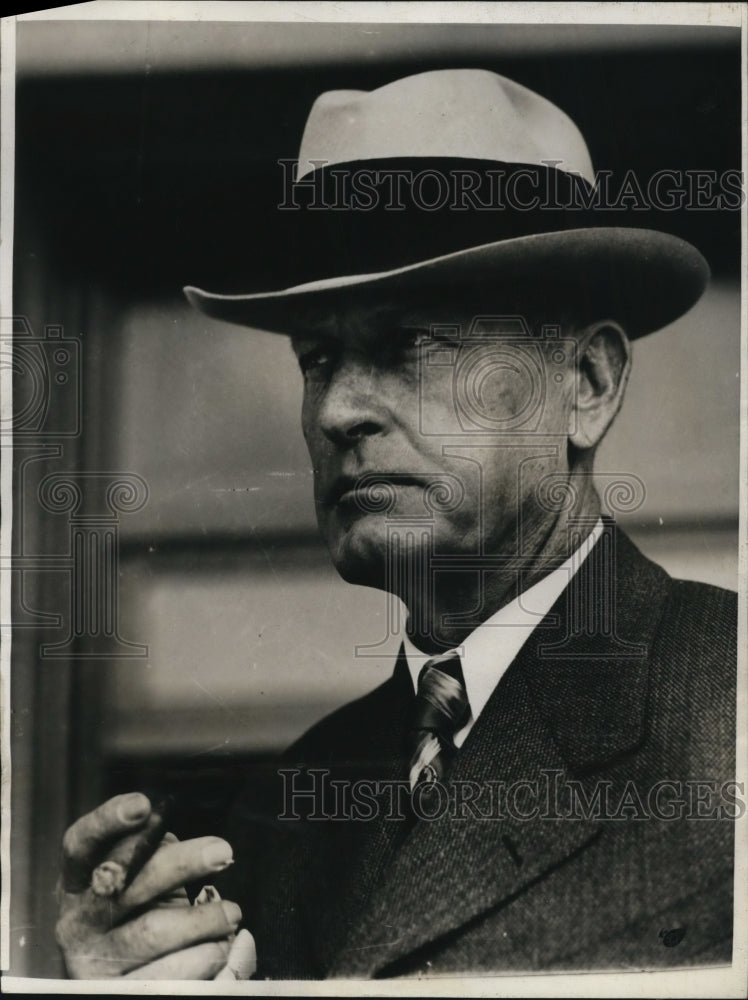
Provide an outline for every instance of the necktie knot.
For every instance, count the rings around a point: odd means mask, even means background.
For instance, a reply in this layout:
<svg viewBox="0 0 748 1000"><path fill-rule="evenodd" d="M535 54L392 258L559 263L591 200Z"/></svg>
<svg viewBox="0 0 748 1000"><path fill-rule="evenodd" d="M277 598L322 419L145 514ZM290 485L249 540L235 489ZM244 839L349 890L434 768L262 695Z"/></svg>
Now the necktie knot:
<svg viewBox="0 0 748 1000"><path fill-rule="evenodd" d="M434 782L442 777L449 762L455 753L454 736L469 719L470 709L459 657L456 653L449 653L428 660L420 672L411 735L410 783L412 788L423 782Z"/></svg>

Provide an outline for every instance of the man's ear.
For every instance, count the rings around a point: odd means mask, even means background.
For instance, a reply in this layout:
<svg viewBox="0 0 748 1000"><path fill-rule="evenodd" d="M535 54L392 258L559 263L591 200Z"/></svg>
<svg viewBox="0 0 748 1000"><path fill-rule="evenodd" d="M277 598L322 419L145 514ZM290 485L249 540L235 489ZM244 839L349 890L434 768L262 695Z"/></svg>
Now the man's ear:
<svg viewBox="0 0 748 1000"><path fill-rule="evenodd" d="M602 439L617 413L622 401L631 366L631 348L630 343L622 327L612 320L603 320L584 328L578 335L578 349L575 377L575 396L570 413L569 442L580 451L594 448Z"/></svg>

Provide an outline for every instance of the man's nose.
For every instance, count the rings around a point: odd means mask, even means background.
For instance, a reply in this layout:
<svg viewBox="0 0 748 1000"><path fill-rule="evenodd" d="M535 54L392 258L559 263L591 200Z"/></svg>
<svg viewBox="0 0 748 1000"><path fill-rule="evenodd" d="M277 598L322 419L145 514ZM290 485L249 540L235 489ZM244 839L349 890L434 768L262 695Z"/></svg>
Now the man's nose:
<svg viewBox="0 0 748 1000"><path fill-rule="evenodd" d="M339 447L350 447L366 437L384 433L387 426L387 411L376 367L364 357L350 356L341 360L331 378L317 409L318 425L326 437Z"/></svg>

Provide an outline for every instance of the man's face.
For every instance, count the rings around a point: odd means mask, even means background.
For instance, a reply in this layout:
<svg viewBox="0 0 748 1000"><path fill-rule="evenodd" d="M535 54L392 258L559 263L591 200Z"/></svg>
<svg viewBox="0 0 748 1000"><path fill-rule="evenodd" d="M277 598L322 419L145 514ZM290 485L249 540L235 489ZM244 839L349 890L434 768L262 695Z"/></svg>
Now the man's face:
<svg viewBox="0 0 748 1000"><path fill-rule="evenodd" d="M303 429L314 468L315 496L319 525L337 569L347 581L393 590L392 575L403 558L427 560L430 555L454 557L509 556L531 551L552 515L547 496L567 470L567 437L572 411L576 343L557 333L533 338L516 317L474 317L453 308L390 308L358 306L329 317L315 336L292 338L304 377Z"/></svg>

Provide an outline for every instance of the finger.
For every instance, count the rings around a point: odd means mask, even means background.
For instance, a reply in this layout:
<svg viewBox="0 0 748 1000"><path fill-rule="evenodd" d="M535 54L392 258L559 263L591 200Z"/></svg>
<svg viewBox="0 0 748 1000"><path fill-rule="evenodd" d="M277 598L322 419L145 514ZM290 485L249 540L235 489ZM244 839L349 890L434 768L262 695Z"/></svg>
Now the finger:
<svg viewBox="0 0 748 1000"><path fill-rule="evenodd" d="M102 860L113 841L142 827L150 814L151 805L147 797L137 792L112 798L91 812L80 818L68 828L63 838L62 886L66 892L80 892L88 887L93 869Z"/></svg>
<svg viewBox="0 0 748 1000"><path fill-rule="evenodd" d="M105 860L93 870L91 878L91 887L94 894L101 897L115 897L129 884L148 860L156 851L161 843L164 832L164 817L161 811L153 807L143 827L135 832L116 841L108 852Z"/></svg>
<svg viewBox="0 0 748 1000"><path fill-rule="evenodd" d="M97 897L90 891L82 894L66 894L62 900L60 916L55 927L55 934L58 943L65 953L77 954L83 949L90 949L91 935L106 935L123 921L127 915L118 899ZM153 908L172 910L176 908L190 908L191 904L185 888L181 887L161 898L153 901Z"/></svg>
<svg viewBox="0 0 748 1000"><path fill-rule="evenodd" d="M189 897L185 887L181 886L158 899L155 905L162 907L166 907L176 905L190 905ZM179 842L175 834L166 831L161 842L160 847Z"/></svg>
<svg viewBox="0 0 748 1000"><path fill-rule="evenodd" d="M225 965L214 978L217 980L232 979L241 981L250 979L257 969L257 954L254 938L248 930L242 929L236 936L231 946Z"/></svg>
<svg viewBox="0 0 748 1000"><path fill-rule="evenodd" d="M230 844L220 838L209 836L168 844L160 848L143 867L139 874L121 896L119 901L125 913L167 894L189 882L219 873L233 863L233 853Z"/></svg>
<svg viewBox="0 0 748 1000"><path fill-rule="evenodd" d="M168 954L202 942L222 940L237 931L242 913L236 904L224 901L197 907L153 909L101 936L93 947L95 958L107 969L119 968L117 973L109 971L109 975L127 972Z"/></svg>
<svg viewBox="0 0 748 1000"><path fill-rule="evenodd" d="M211 980L225 965L229 951L228 941L202 943L164 956L126 974L125 978L135 979L174 980Z"/></svg>
<svg viewBox="0 0 748 1000"><path fill-rule="evenodd" d="M187 906L191 905L187 891L184 887L180 887L167 895L160 898L154 903L157 907Z"/></svg>
<svg viewBox="0 0 748 1000"><path fill-rule="evenodd" d="M115 890L108 894L95 891L95 885L90 891L57 895L61 916L58 932L65 940L81 938L93 930L106 934L138 909L146 905L155 905L161 908L189 905L189 898L183 884L190 869L179 862L179 855L189 853L191 841L181 842L171 834L161 837L161 845L141 871L145 876L141 882L138 877L121 892ZM105 862L94 870L92 881L101 876L101 870L106 866ZM231 855L230 846L221 840L224 856ZM120 878L125 878L124 870L118 866ZM175 859L175 870L171 870L171 858ZM205 841L219 840L212 838L201 838ZM175 854L171 853L175 847L179 848Z"/></svg>
<svg viewBox="0 0 748 1000"><path fill-rule="evenodd" d="M69 947L71 943L83 939L92 933L107 933L133 913L133 907L124 907L120 898L99 897L89 891L85 893L65 894L60 903L60 918L57 925L57 933L62 947ZM185 888L181 887L153 901L152 906L165 909L190 906L190 900Z"/></svg>

